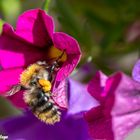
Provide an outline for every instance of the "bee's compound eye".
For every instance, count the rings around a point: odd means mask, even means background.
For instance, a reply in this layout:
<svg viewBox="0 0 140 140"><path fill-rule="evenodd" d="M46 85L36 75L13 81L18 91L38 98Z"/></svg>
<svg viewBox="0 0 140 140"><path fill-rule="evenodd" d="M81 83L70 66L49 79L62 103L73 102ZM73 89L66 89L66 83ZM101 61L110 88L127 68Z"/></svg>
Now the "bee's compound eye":
<svg viewBox="0 0 140 140"><path fill-rule="evenodd" d="M45 96L44 99L46 101L50 100L49 99L49 97Z"/></svg>
<svg viewBox="0 0 140 140"><path fill-rule="evenodd" d="M44 92L40 91L39 91L37 95L38 100L39 99L43 97L44 97Z"/></svg>

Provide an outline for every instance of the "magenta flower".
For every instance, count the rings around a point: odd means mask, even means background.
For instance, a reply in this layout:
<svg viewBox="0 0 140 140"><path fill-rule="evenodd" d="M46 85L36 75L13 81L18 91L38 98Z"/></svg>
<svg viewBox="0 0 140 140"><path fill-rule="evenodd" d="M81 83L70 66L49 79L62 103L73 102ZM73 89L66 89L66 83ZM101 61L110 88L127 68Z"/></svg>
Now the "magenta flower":
<svg viewBox="0 0 140 140"><path fill-rule="evenodd" d="M22 72L26 69L26 67L38 61L44 61L49 62L50 59L57 58L64 50L64 55L61 60L63 63L61 67L56 76L55 83L64 80L73 70L76 66L80 58L81 53L80 50L79 46L76 40L70 36L64 33L60 32L54 32L54 28L53 19L42 10L40 9L33 9L35 10L30 10L25 12L19 17L17 23L15 31L12 26L8 24L4 24L3 29L3 31L0 37L0 63L2 67L2 69L0 72L0 80L1 84L0 89L0 94L5 96L5 92L9 90L13 84L14 85L15 85L19 83L19 77ZM22 100L22 96L23 92L20 92L10 97L13 103L19 107L25 107L24 101Z"/></svg>
<svg viewBox="0 0 140 140"><path fill-rule="evenodd" d="M100 102L100 106L97 107L92 109L85 114L85 119L87 120L90 134L93 139L97 139L116 140L124 140L130 132L131 132L137 127L140 125L140 83L137 82L131 78L121 72L116 73L108 77L101 72L98 72L89 84L88 89L89 93L94 97Z"/></svg>

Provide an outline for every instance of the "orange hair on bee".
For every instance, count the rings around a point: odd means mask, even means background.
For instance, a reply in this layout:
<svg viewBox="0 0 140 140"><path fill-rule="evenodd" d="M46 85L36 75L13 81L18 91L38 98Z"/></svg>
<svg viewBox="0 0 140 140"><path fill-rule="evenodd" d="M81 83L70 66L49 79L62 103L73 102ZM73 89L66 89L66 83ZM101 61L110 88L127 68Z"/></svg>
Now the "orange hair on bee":
<svg viewBox="0 0 140 140"><path fill-rule="evenodd" d="M32 77L32 75L36 73L36 71L40 70L40 69L43 67L37 64L34 64L30 65L28 68L27 66L27 70L26 68L21 74L20 77L20 81L21 85L26 86L26 85L30 80Z"/></svg>
<svg viewBox="0 0 140 140"><path fill-rule="evenodd" d="M42 113L34 112L35 116L39 119L47 124L54 125L52 124L56 124L55 123L60 121L60 112L56 113L58 114L52 115L53 113L51 109L49 112Z"/></svg>

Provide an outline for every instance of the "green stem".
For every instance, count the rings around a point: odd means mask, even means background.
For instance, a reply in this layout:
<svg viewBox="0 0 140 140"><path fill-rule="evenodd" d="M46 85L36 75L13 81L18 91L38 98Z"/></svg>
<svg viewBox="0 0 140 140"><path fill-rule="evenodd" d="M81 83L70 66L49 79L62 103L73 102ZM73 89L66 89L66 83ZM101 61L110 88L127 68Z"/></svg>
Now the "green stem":
<svg viewBox="0 0 140 140"><path fill-rule="evenodd" d="M42 9L48 12L49 8L49 7L51 0L44 0L44 1L42 5Z"/></svg>

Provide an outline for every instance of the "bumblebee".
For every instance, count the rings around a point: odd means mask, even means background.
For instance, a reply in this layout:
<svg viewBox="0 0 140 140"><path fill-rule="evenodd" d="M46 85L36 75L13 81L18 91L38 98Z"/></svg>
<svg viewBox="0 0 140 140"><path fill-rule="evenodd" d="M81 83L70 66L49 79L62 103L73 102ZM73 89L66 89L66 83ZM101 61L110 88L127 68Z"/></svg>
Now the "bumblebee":
<svg viewBox="0 0 140 140"><path fill-rule="evenodd" d="M59 108L54 102L52 98L52 94L51 90L53 81L54 81L55 75L59 68L58 61L60 58L60 57L55 61L51 64L51 65L44 62L38 62L31 65L25 70L21 73L20 78L20 84L13 87L7 94L10 96L14 94L23 88L25 90L23 100L24 98L25 103L27 103L29 107L35 116L39 119L47 124L53 124L60 121L60 118L61 114L59 110Z"/></svg>

